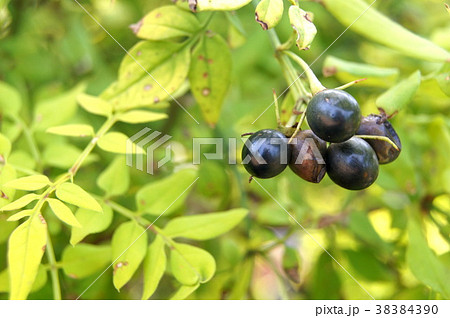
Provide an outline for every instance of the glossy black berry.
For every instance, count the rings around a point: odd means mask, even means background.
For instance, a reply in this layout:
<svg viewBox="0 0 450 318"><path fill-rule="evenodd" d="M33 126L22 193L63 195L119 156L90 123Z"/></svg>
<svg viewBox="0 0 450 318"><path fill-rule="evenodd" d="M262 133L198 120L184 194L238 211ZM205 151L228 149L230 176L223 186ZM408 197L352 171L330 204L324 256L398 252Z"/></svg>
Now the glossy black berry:
<svg viewBox="0 0 450 318"><path fill-rule="evenodd" d="M351 190L360 190L368 187L375 182L379 171L379 164L375 152L369 144L362 139L354 137L349 140L342 143L331 144L327 149L326 158L327 173L332 180L341 187Z"/></svg>
<svg viewBox="0 0 450 318"><path fill-rule="evenodd" d="M245 169L249 172L251 176L264 179L273 177L281 173L286 168L290 156L290 152L287 145L288 139L280 132L276 130L264 129L252 134L246 142L242 150L242 158Z"/></svg>
<svg viewBox="0 0 450 318"><path fill-rule="evenodd" d="M326 172L325 158L327 146L326 142L318 137L310 130L306 130L299 132L289 145L291 156L289 164L290 169L304 180L315 183L319 183L323 178Z"/></svg>
<svg viewBox="0 0 450 318"><path fill-rule="evenodd" d="M398 135L395 130L387 119L385 112L380 115L372 114L362 119L361 124L357 132L358 135L364 135L383 136L388 138L395 143L399 150L395 149L390 143L381 140L367 139L366 140L372 147L374 149L377 156L380 164L386 164L391 162L395 160L399 155L402 147L400 139Z"/></svg>
<svg viewBox="0 0 450 318"><path fill-rule="evenodd" d="M328 89L318 93L312 98L307 107L306 116L308 123L311 129L317 136L326 141L336 143L345 141L354 136L359 127L361 119L361 113L358 102L351 95L344 91L333 89Z"/></svg>

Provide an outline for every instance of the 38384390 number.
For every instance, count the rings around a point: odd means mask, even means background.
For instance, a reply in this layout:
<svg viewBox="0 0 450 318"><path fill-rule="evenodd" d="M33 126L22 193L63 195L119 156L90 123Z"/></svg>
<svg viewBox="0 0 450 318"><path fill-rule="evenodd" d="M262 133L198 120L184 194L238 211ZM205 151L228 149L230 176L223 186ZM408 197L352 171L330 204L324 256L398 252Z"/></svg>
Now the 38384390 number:
<svg viewBox="0 0 450 318"><path fill-rule="evenodd" d="M423 314L438 314L438 306L436 305L380 305L376 305L376 314L383 314L387 315L391 314L395 315L396 314L414 314L418 315Z"/></svg>

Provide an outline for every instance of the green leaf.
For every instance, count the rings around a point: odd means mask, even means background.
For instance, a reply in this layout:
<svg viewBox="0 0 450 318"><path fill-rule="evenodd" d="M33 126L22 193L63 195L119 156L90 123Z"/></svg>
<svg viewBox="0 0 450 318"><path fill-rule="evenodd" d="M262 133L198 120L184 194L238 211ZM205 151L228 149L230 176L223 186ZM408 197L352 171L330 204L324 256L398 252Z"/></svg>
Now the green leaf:
<svg viewBox="0 0 450 318"><path fill-rule="evenodd" d="M85 84L80 84L71 90L52 98L39 102L38 103L35 108L34 117L33 128L37 130L42 131L50 127L60 125L65 123L75 115L77 108L76 98L81 92L85 90Z"/></svg>
<svg viewBox="0 0 450 318"><path fill-rule="evenodd" d="M444 62L450 59L450 53L430 41L415 34L385 16L372 7L368 9L369 4L361 0L323 0L322 2L330 13L336 17L340 22L346 26L351 26L351 30L360 34L371 40L392 48L408 56L431 61Z"/></svg>
<svg viewBox="0 0 450 318"><path fill-rule="evenodd" d="M117 156L111 163L100 175L97 179L97 184L108 196L112 196L124 194L128 190L129 186L130 179L128 167L123 156Z"/></svg>
<svg viewBox="0 0 450 318"><path fill-rule="evenodd" d="M136 124L137 123L144 123L156 121L168 118L167 114L147 111L139 110L135 110L124 113L123 113L117 116L117 120L120 121L128 123Z"/></svg>
<svg viewBox="0 0 450 318"><path fill-rule="evenodd" d="M84 124L69 124L67 125L57 126L48 128L45 132L58 135L68 136L79 137L85 137L94 136L94 130L92 126Z"/></svg>
<svg viewBox="0 0 450 318"><path fill-rule="evenodd" d="M271 29L277 25L281 19L283 14L284 5L282 0L261 0L257 6L255 11L256 21L262 26L263 30Z"/></svg>
<svg viewBox="0 0 450 318"><path fill-rule="evenodd" d="M450 96L450 63L445 63L441 70L440 70L438 75L435 77L442 91L448 96Z"/></svg>
<svg viewBox="0 0 450 318"><path fill-rule="evenodd" d="M328 254L324 252L320 254L319 258L315 264L311 279L311 294L310 299L316 300L319 299L325 299L336 300L341 299L340 292L341 285L341 281L338 274L335 269L333 265L334 262Z"/></svg>
<svg viewBox="0 0 450 318"><path fill-rule="evenodd" d="M169 5L171 6L162 6L152 11L136 24L132 26L132 30L139 38L156 41L176 38L181 37L187 37L191 36L200 29L200 24L193 14L177 7L177 6Z"/></svg>
<svg viewBox="0 0 450 318"><path fill-rule="evenodd" d="M10 211L20 209L26 206L30 203L38 199L40 197L36 194L32 193L25 195L14 201L4 206L0 209L0 211Z"/></svg>
<svg viewBox="0 0 450 318"><path fill-rule="evenodd" d="M87 236L91 234L103 232L109 227L112 222L113 218L113 214L112 209L108 206L102 205L103 209L103 213L97 213L94 211L82 208L79 208L75 214L77 219L81 225L81 227L72 227L71 233L70 244L75 245L85 238Z"/></svg>
<svg viewBox="0 0 450 318"><path fill-rule="evenodd" d="M250 0L189 0L189 6L191 10L195 12L204 11L229 11L236 10L246 5L252 1Z"/></svg>
<svg viewBox="0 0 450 318"><path fill-rule="evenodd" d="M168 215L181 207L188 194L192 184L196 181L197 175L197 171L192 169L183 169L166 178L153 182L139 190L136 195L136 202L138 210L144 213L158 216L162 213Z"/></svg>
<svg viewBox="0 0 450 318"><path fill-rule="evenodd" d="M426 240L421 232L418 222L410 218L408 224L408 230L409 242L406 254L406 261L412 273L423 283L429 286L434 290L442 294L443 297L448 299L450 296L450 276L448 271L438 259L434 252L429 248Z"/></svg>
<svg viewBox="0 0 450 318"><path fill-rule="evenodd" d="M7 137L0 133L0 164L4 163L6 158L9 156L11 149L11 143Z"/></svg>
<svg viewBox="0 0 450 318"><path fill-rule="evenodd" d="M59 200L50 198L47 199L47 200L51 209L56 216L62 221L66 223L71 226L77 227L81 227L81 225L73 214L73 213L70 208L65 205L64 203Z"/></svg>
<svg viewBox="0 0 450 318"><path fill-rule="evenodd" d="M393 87L388 90L376 99L376 103L378 107L382 107L386 112L391 113L397 110L401 110L403 108L411 101L418 89L420 85L421 81L421 75L420 71L417 71L408 78L402 81Z"/></svg>
<svg viewBox="0 0 450 318"><path fill-rule="evenodd" d="M312 21L312 16L297 6L292 5L289 9L289 17L291 25L297 35L296 43L297 47L301 50L305 50L309 49L317 33L317 29Z"/></svg>
<svg viewBox="0 0 450 318"><path fill-rule="evenodd" d="M172 238L177 237L182 237L197 240L207 240L221 235L229 231L242 221L242 220L248 213L248 209L235 209L225 212L209 213L207 214L179 217L172 220L168 223L164 229L164 234Z"/></svg>
<svg viewBox="0 0 450 318"><path fill-rule="evenodd" d="M142 41L130 50L131 55L134 59L127 55L123 60L119 72L119 77L118 81L114 83L102 94L102 98L108 99L116 110L123 110L156 104L170 97L168 94L173 94L183 85L188 73L190 61L190 48L183 43Z"/></svg>
<svg viewBox="0 0 450 318"><path fill-rule="evenodd" d="M146 254L147 248L147 234L145 229L133 221L129 221L120 225L116 230L112 238L112 257L114 261L113 268L114 268L113 279L114 286L119 290L129 281L140 265Z"/></svg>
<svg viewBox="0 0 450 318"><path fill-rule="evenodd" d="M11 291L10 292L10 299L26 299L32 287L38 273L38 268L45 250L47 239L47 225L41 214L36 213L35 215L20 225L10 236L8 247L8 259Z"/></svg>
<svg viewBox="0 0 450 318"><path fill-rule="evenodd" d="M352 232L360 239L376 247L381 248L387 252L391 252L392 247L382 240L382 239L375 230L372 224L367 216L366 212L352 212L349 217L349 227Z"/></svg>
<svg viewBox="0 0 450 318"><path fill-rule="evenodd" d="M60 185L56 188L56 196L61 200L79 207L100 212L102 212L102 208L98 202L87 192L79 186L75 184L66 182Z"/></svg>
<svg viewBox="0 0 450 318"><path fill-rule="evenodd" d="M98 115L104 116L107 117L112 113L112 106L106 101L98 97L93 96L85 94L79 94L77 97L77 101L81 106L84 109L88 112Z"/></svg>
<svg viewBox="0 0 450 318"><path fill-rule="evenodd" d="M106 245L100 245L80 244L74 247L68 246L64 249L62 256L62 268L65 274L70 277L76 279L82 279L99 272L105 269L110 264L111 260L112 250L110 246Z"/></svg>
<svg viewBox="0 0 450 318"><path fill-rule="evenodd" d="M159 283L163 275L166 268L166 264L167 260L166 255L164 249L165 244L161 236L158 235L155 239L153 243L149 247L144 262L144 281L143 294L142 299L145 300L150 298L156 290Z"/></svg>
<svg viewBox="0 0 450 318"><path fill-rule="evenodd" d="M16 190L12 188L5 186L6 183L12 180L15 180L17 175L16 174L15 168L9 164L5 164L7 165L0 165L0 207L1 207L11 202L13 197L14 197Z"/></svg>
<svg viewBox="0 0 450 318"><path fill-rule="evenodd" d="M42 157L44 162L48 165L52 167L58 167L56 168L66 169L70 168L77 159L82 152L83 151L74 146L70 144L58 142L48 144L43 153ZM90 154L83 163L83 167L97 160L99 155L94 154Z"/></svg>
<svg viewBox="0 0 450 318"><path fill-rule="evenodd" d="M364 278L371 281L391 281L394 277L390 271L389 267L376 258L373 252L369 250L359 250L355 251L351 250L344 250L344 253L348 259L350 264L356 273L360 274Z"/></svg>
<svg viewBox="0 0 450 318"><path fill-rule="evenodd" d="M171 250L170 259L171 271L175 278L182 284L191 286L200 283L204 283L210 280L214 274L216 269L215 259L206 251L197 247L185 244L175 243Z"/></svg>
<svg viewBox="0 0 450 318"><path fill-rule="evenodd" d="M33 211L34 210L29 209L28 210L24 210L16 213L10 216L7 220L8 222L12 222L17 221L25 217L32 215Z"/></svg>
<svg viewBox="0 0 450 318"><path fill-rule="evenodd" d="M18 190L33 191L41 189L47 186L51 183L47 176L43 175L34 175L30 176L24 177L18 179L12 180L3 185L7 187L13 188Z"/></svg>
<svg viewBox="0 0 450 318"><path fill-rule="evenodd" d="M15 88L4 82L0 82L0 114L3 114L11 116L16 117L22 105L22 100L19 92Z"/></svg>
<svg viewBox="0 0 450 318"><path fill-rule="evenodd" d="M184 300L196 290L197 290L200 285L201 284L195 284L197 285L189 286L183 285L177 290L175 294L173 294L170 298L170 300Z"/></svg>
<svg viewBox="0 0 450 318"><path fill-rule="evenodd" d="M98 141L98 146L102 149L108 152L123 154L127 154L127 145L128 137L122 133L118 132L110 132L101 137ZM144 153L142 148L136 147L136 153Z"/></svg>
<svg viewBox="0 0 450 318"><path fill-rule="evenodd" d="M214 126L218 121L223 103L230 84L231 74L231 63L232 63L230 50L225 41L220 35L216 34L212 36L203 36L193 51L191 65L189 72L189 79L191 86L191 90L202 111L204 118L209 124Z"/></svg>

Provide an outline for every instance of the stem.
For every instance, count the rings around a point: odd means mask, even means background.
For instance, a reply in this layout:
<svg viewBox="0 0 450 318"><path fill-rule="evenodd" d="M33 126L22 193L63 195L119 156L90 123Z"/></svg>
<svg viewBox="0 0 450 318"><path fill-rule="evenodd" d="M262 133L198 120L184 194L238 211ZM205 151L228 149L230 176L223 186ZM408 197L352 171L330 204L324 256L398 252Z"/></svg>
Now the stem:
<svg viewBox="0 0 450 318"><path fill-rule="evenodd" d="M57 265L53 246L49 232L47 230L47 245L46 250L48 261L50 265L50 271L52 280L52 284L53 294L54 300L61 300L61 291L58 270L58 265Z"/></svg>
<svg viewBox="0 0 450 318"><path fill-rule="evenodd" d="M393 146L398 152L399 150L399 149L397 145L390 139L389 138L384 136L368 135L356 135L353 137L356 137L364 139L371 139L383 141L387 142Z"/></svg>
<svg viewBox="0 0 450 318"><path fill-rule="evenodd" d="M36 143L33 137L33 136L27 126L22 119L18 118L14 119L17 125L21 126L22 129L26 140L29 145L33 157L39 166L40 163L40 154Z"/></svg>
<svg viewBox="0 0 450 318"><path fill-rule="evenodd" d="M312 90L313 94L316 94L321 91L327 89L321 83L315 75L308 64L301 58L297 55L290 51L284 51L284 53L297 63L299 66L303 68L304 72L307 76L309 81L311 90Z"/></svg>

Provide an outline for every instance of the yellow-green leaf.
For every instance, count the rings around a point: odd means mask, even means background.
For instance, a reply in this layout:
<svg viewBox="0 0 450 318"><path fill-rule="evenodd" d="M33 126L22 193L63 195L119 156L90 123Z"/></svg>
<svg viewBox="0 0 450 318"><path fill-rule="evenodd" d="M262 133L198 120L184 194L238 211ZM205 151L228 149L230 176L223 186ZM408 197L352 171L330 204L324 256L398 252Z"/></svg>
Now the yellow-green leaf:
<svg viewBox="0 0 450 318"><path fill-rule="evenodd" d="M189 6L191 10L195 12L200 11L229 11L236 10L246 5L252 1L250 0L189 0Z"/></svg>
<svg viewBox="0 0 450 318"><path fill-rule="evenodd" d="M111 196L120 195L124 193L128 190L130 178L129 173L128 167L126 164L125 158L122 156L117 156L111 163L100 175L97 179L97 184L107 195Z"/></svg>
<svg viewBox="0 0 450 318"><path fill-rule="evenodd" d="M183 300L185 299L195 291L201 285L199 284L195 284L197 285L190 286L182 285L170 298L170 300Z"/></svg>
<svg viewBox="0 0 450 318"><path fill-rule="evenodd" d="M418 89L421 83L421 75L420 71L417 71L408 78L400 82L396 85L391 88L377 98L376 102L377 106L382 108L388 113L392 113L397 110L400 110L404 107L411 101Z"/></svg>
<svg viewBox="0 0 450 318"><path fill-rule="evenodd" d="M195 98L199 105L204 117L208 124L214 126L218 121L224 100L230 84L231 72L231 55L230 50L224 39L220 35L216 34L215 35L202 37L192 53L192 57L191 66L189 72L189 79L191 86L191 90Z"/></svg>
<svg viewBox="0 0 450 318"><path fill-rule="evenodd" d="M16 213L10 216L7 220L8 222L12 222L17 221L25 217L30 216L33 212L33 210L29 209L28 210L24 210Z"/></svg>
<svg viewBox="0 0 450 318"><path fill-rule="evenodd" d="M120 225L116 230L112 238L112 257L114 261L113 268L113 282L115 287L119 290L129 281L138 268L145 256L147 251L147 234L145 229L133 221L129 221Z"/></svg>
<svg viewBox="0 0 450 318"><path fill-rule="evenodd" d="M68 136L79 137L86 137L93 136L94 134L94 130L92 126L84 124L70 124L66 125L58 126L48 128L45 132L58 135Z"/></svg>
<svg viewBox="0 0 450 318"><path fill-rule="evenodd" d="M0 82L0 114L3 114L13 116L17 115L22 105L22 100L19 92L15 88L4 82Z"/></svg>
<svg viewBox="0 0 450 318"><path fill-rule="evenodd" d="M139 211L148 214L155 215L159 215L164 212L164 215L168 215L183 205L183 203L197 177L197 171L192 169L183 169L166 178L153 182L141 188L136 195L136 203Z"/></svg>
<svg viewBox="0 0 450 318"><path fill-rule="evenodd" d="M193 14L173 5L159 7L152 11L136 24L132 26L133 32L140 38L156 41L176 38L181 37L187 37L192 35L200 29L200 24L197 19Z"/></svg>
<svg viewBox="0 0 450 318"><path fill-rule="evenodd" d="M73 214L73 213L70 208L65 205L64 203L59 200L50 198L47 199L47 200L51 209L58 218L59 219L69 225L76 227L81 227L81 225Z"/></svg>
<svg viewBox="0 0 450 318"><path fill-rule="evenodd" d="M276 26L282 18L283 12L284 7L283 0L261 0L257 6L255 12L255 17L257 22L261 25L264 30L270 29Z"/></svg>
<svg viewBox="0 0 450 318"><path fill-rule="evenodd" d="M40 262L44 253L47 241L47 225L41 214L35 214L34 216L23 223L11 234L8 246L8 259L10 279L10 299L26 299L32 287L37 275Z"/></svg>
<svg viewBox="0 0 450 318"><path fill-rule="evenodd" d="M182 237L197 240L207 240L223 234L229 231L242 221L242 220L248 213L248 209L235 209L224 212L210 213L198 215L186 216L179 217L172 220L168 223L164 229L165 235L172 237Z"/></svg>
<svg viewBox="0 0 450 318"><path fill-rule="evenodd" d="M291 25L297 35L296 43L297 47L301 50L305 50L310 48L310 46L314 39L317 33L317 29L312 21L311 15L298 7L293 5L289 9L289 17Z"/></svg>
<svg viewBox="0 0 450 318"><path fill-rule="evenodd" d="M64 250L62 256L62 268L65 274L70 277L76 279L81 279L102 271L111 263L112 248L106 245L100 245L80 244L75 247L67 246Z"/></svg>
<svg viewBox="0 0 450 318"><path fill-rule="evenodd" d="M117 118L118 121L135 124L138 123L144 123L156 121L168 118L167 114L148 111L140 110L133 110L125 113L120 114Z"/></svg>
<svg viewBox="0 0 450 318"><path fill-rule="evenodd" d="M98 146L102 149L108 152L123 154L127 154L127 145L128 137L122 133L118 132L110 132L101 137L98 141ZM136 153L144 153L142 148L136 147Z"/></svg>
<svg viewBox="0 0 450 318"><path fill-rule="evenodd" d="M10 211L20 209L24 207L33 201L38 199L40 197L36 194L32 193L25 195L14 201L4 206L0 209L0 211Z"/></svg>
<svg viewBox="0 0 450 318"><path fill-rule="evenodd" d="M5 205L11 202L15 194L16 190L12 188L8 187L5 186L6 183L11 180L15 180L17 175L16 174L15 168L9 164L5 164L7 165L0 165L0 185L1 189L0 202L0 207Z"/></svg>
<svg viewBox="0 0 450 318"><path fill-rule="evenodd" d="M75 214L77 219L81 225L81 227L73 227L71 231L71 236L70 241L71 245L75 245L78 243L90 234L99 233L105 231L110 225L113 219L113 212L109 206L103 205L103 213L97 213L94 211L82 208L79 208Z"/></svg>
<svg viewBox="0 0 450 318"><path fill-rule="evenodd" d="M163 275L166 268L166 255L164 249L165 244L161 236L158 235L155 239L150 245L148 249L147 254L144 261L144 283L142 299L144 300L148 299L152 296L156 289Z"/></svg>
<svg viewBox="0 0 450 318"><path fill-rule="evenodd" d="M12 180L3 185L6 187L8 187L20 190L32 191L41 189L50 184L50 181L47 176L43 175L34 175L30 176L24 177L18 179Z"/></svg>
<svg viewBox="0 0 450 318"><path fill-rule="evenodd" d="M170 257L170 262L172 273L177 280L182 284L191 286L200 283L204 283L211 279L215 272L216 266L214 258L206 251L197 247L185 244L175 243L171 251Z"/></svg>
<svg viewBox="0 0 450 318"><path fill-rule="evenodd" d="M56 195L59 199L63 201L77 206L83 208L96 211L98 212L102 212L102 208L98 202L87 192L79 186L75 184L66 182L58 186L56 190Z"/></svg>
<svg viewBox="0 0 450 318"><path fill-rule="evenodd" d="M85 94L79 94L77 97L77 101L86 111L97 115L106 116L106 117L110 115L112 111L112 106L106 101L98 97L93 96Z"/></svg>
<svg viewBox="0 0 450 318"><path fill-rule="evenodd" d="M6 159L9 155L11 150L11 143L7 137L0 133L0 164L3 164L5 161L5 157Z"/></svg>
<svg viewBox="0 0 450 318"><path fill-rule="evenodd" d="M351 30L360 34L371 40L392 48L408 56L431 61L439 61L444 62L450 60L450 53L430 41L411 32L399 24L393 21L372 7L368 9L369 4L361 0L322 0L322 2L330 13L336 17L340 22L346 26L351 26Z"/></svg>

